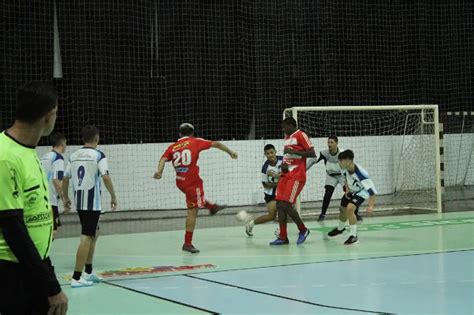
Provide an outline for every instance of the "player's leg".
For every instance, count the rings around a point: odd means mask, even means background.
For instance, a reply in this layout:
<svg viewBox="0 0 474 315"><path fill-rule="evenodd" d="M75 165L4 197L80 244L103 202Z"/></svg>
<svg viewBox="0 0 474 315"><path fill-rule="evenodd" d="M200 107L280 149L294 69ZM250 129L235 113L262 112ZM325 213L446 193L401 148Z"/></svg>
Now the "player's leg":
<svg viewBox="0 0 474 315"><path fill-rule="evenodd" d="M356 195L352 195L350 200L346 208L347 213L347 217L349 221L350 227L350 234L349 238L345 241L344 245L350 245L358 243L357 228L357 218L355 214L356 209L365 201L364 199Z"/></svg>
<svg viewBox="0 0 474 315"><path fill-rule="evenodd" d="M292 219L297 226L299 230L298 238L296 244L299 245L303 243L306 239L310 232L303 222L302 218L294 206L296 202L298 197L302 190L306 182L295 179L291 179L288 186L291 187L291 191L288 201L285 201L285 210Z"/></svg>
<svg viewBox="0 0 474 315"><path fill-rule="evenodd" d="M322 221L324 220L333 194L335 189L335 187L337 184L337 179L333 178L332 176L326 175L325 192L323 199L322 205L321 212L319 216L318 221Z"/></svg>
<svg viewBox="0 0 474 315"><path fill-rule="evenodd" d="M247 221L246 228L246 234L249 236L253 236L252 232L255 225L263 224L275 220L277 211L276 203L275 198L274 196L268 195L266 193L265 197L266 205L268 213L264 215L260 216L255 219L248 222Z"/></svg>
<svg viewBox="0 0 474 315"><path fill-rule="evenodd" d="M198 212L199 208L204 208L206 201L204 197L204 193L203 189L202 180L186 190L186 195L187 211L185 237L183 246L181 250L193 253L199 253L199 250L192 245L193 234L195 229Z"/></svg>
<svg viewBox="0 0 474 315"><path fill-rule="evenodd" d="M94 218L89 211L78 210L78 214L80 219L81 226L81 230L82 228L80 242L76 255L76 261L73 276L71 282L71 287L80 287L89 286L93 284L93 282L87 280L82 276L82 272L86 263L93 237L94 237L97 226L94 222Z"/></svg>
<svg viewBox="0 0 474 315"><path fill-rule="evenodd" d="M344 195L341 200L339 212L339 222L338 227L335 228L329 232L328 231L328 236L333 237L343 233L345 230L347 218L347 208L346 208L349 203L349 197L348 199L346 195Z"/></svg>
<svg viewBox="0 0 474 315"><path fill-rule="evenodd" d="M281 245L289 243L287 235L287 214L285 205L283 200L289 200L290 194L288 185L289 183L287 176L282 176L279 181L277 186L276 195L276 206L278 215L279 227L279 234L278 238L270 243L270 245Z"/></svg>
<svg viewBox="0 0 474 315"><path fill-rule="evenodd" d="M97 226L95 233L95 234L92 238L92 239L85 265L85 271L84 278L89 281L95 282L95 283L103 281L102 277L98 276L94 271L93 273L93 260L95 251L96 243L99 237L99 226L97 222ZM96 220L99 221L100 213L100 212L96 211L98 212L96 215L95 211L93 214L95 214L97 218Z"/></svg>
<svg viewBox="0 0 474 315"><path fill-rule="evenodd" d="M53 220L53 240L56 238L57 230L60 225L61 227L61 223L59 218L59 214L58 207L56 206L52 206Z"/></svg>

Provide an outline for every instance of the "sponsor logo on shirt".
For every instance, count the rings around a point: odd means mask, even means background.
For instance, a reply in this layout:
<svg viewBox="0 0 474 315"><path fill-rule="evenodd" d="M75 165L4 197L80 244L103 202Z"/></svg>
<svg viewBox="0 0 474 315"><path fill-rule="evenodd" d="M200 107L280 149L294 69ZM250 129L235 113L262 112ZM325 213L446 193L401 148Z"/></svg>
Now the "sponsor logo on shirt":
<svg viewBox="0 0 474 315"><path fill-rule="evenodd" d="M190 143L190 141L185 141L185 142L174 145L172 149L174 151L178 150L189 145Z"/></svg>

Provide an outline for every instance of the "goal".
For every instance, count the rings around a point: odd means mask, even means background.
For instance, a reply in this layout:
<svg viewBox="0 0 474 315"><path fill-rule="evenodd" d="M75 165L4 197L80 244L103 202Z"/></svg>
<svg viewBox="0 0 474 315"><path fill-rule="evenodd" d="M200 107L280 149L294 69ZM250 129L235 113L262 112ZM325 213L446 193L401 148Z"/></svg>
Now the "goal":
<svg viewBox="0 0 474 315"><path fill-rule="evenodd" d="M283 117L293 116L297 121L299 128L305 131L312 139L317 154L327 148L327 136L336 135L339 139L339 149L352 149L355 154L355 163L365 167L374 182L378 193L375 211L395 211L415 213L422 211L442 211L441 194L441 167L438 105L394 105L392 106L354 106L322 107L295 107L284 109ZM322 200L324 192L325 169L322 163L308 170L307 184L300 197L298 208L303 215L310 211L319 211L317 202ZM343 193L339 186L333 195L333 199L340 199ZM332 206L336 207L336 200L332 200Z"/></svg>

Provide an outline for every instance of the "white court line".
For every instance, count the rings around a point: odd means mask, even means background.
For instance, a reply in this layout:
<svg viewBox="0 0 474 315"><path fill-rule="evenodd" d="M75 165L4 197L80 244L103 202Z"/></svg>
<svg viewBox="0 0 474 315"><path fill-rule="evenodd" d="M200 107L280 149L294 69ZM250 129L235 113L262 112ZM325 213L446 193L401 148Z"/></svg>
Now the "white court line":
<svg viewBox="0 0 474 315"><path fill-rule="evenodd" d="M357 285L353 283L348 283L346 284L340 284L340 286L345 287L354 287Z"/></svg>

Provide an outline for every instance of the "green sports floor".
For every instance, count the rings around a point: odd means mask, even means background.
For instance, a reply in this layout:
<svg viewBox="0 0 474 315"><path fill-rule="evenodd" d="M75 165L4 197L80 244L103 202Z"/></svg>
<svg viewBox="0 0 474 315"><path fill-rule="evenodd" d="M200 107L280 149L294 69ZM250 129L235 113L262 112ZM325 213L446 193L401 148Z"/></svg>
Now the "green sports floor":
<svg viewBox="0 0 474 315"><path fill-rule="evenodd" d="M334 220L306 223L312 231L304 245L296 246L296 226L289 224L290 245L271 247L267 244L274 239L275 224L255 226L253 237L247 237L242 227L199 229L195 232L194 243L202 252L193 255L181 251L184 231L174 231L101 236L97 245L94 266L96 272L103 275L105 281L92 287L73 289L68 285L74 264L79 237L58 239L53 244L52 259L69 300L69 314L201 314L210 313L233 314L441 314L474 314L474 212L454 212L454 213L365 218L359 229L359 245L343 246L346 234L329 239L324 235L338 223Z"/></svg>

